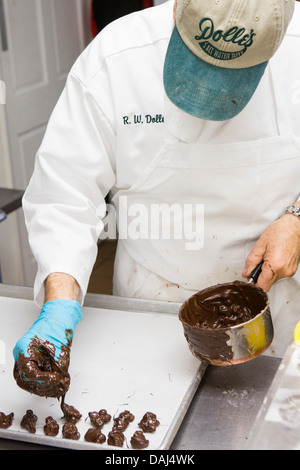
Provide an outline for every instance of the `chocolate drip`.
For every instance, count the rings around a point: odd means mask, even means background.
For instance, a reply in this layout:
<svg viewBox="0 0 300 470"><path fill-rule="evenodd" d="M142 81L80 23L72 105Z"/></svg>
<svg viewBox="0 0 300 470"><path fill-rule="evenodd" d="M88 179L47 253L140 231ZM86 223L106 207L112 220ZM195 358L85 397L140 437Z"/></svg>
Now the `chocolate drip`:
<svg viewBox="0 0 300 470"><path fill-rule="evenodd" d="M61 408L63 412L64 416L63 416L66 421L71 422L74 424L75 424L79 421L82 416L82 414L73 406L69 405L65 403L65 396L63 396L61 402Z"/></svg>

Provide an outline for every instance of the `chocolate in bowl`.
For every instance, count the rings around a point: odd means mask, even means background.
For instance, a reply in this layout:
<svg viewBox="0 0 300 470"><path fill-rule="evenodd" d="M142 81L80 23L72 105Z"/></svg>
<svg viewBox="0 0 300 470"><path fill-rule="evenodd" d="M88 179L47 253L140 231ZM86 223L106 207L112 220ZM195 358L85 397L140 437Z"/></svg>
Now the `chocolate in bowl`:
<svg viewBox="0 0 300 470"><path fill-rule="evenodd" d="M236 281L231 283L219 284L200 291L189 298L182 305L179 312L179 318L183 325L184 334L190 349L194 356L203 361L215 365L229 365L247 361L262 353L271 343L273 339L273 327L267 294L260 288L250 283Z"/></svg>

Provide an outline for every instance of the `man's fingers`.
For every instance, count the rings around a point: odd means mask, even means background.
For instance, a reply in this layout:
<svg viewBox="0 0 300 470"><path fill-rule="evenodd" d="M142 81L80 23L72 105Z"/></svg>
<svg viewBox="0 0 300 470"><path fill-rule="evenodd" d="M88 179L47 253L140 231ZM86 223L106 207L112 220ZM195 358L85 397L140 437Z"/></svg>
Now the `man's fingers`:
<svg viewBox="0 0 300 470"><path fill-rule="evenodd" d="M261 288L265 291L268 292L277 278L277 274L276 273L269 262L265 261L262 266L262 269L261 273L258 278L256 285Z"/></svg>
<svg viewBox="0 0 300 470"><path fill-rule="evenodd" d="M261 249L253 249L248 256L245 263L245 267L242 274L243 277L248 278L254 269L260 264L263 259L263 257L265 250Z"/></svg>
<svg viewBox="0 0 300 470"><path fill-rule="evenodd" d="M268 291L275 282L281 279L291 277L295 274L298 268L300 253L300 228L299 221L296 217L289 215L284 215L279 219L272 223L263 233L257 241L254 247L248 256L245 263L245 268L242 274L244 277L249 278L251 272L260 261L264 260L262 271L258 279L257 285Z"/></svg>
<svg viewBox="0 0 300 470"><path fill-rule="evenodd" d="M270 290L275 281L285 277L289 277L293 276L295 272L295 268L293 264L286 266L283 259L277 256L270 256L266 252L262 267L262 271L258 278L256 285L260 287L266 291L266 292ZM247 259L246 263L245 268L242 274L243 276L248 278L253 270L262 259L258 256L251 254Z"/></svg>
<svg viewBox="0 0 300 470"><path fill-rule="evenodd" d="M276 273L268 261L264 261L262 265L261 272L257 280L256 285L266 291L269 291L272 285L276 279ZM244 277L249 278L251 273L262 260L262 258L258 257L250 260L246 264L245 268L242 274Z"/></svg>

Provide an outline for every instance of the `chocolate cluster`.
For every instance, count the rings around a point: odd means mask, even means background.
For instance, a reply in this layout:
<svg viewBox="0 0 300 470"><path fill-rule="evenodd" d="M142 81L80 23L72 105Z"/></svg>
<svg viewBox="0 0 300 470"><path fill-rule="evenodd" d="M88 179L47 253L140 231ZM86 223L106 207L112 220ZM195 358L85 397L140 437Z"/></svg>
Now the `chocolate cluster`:
<svg viewBox="0 0 300 470"><path fill-rule="evenodd" d="M87 431L84 436L84 440L91 443L102 444L107 440L107 444L116 447L123 447L126 440L124 432L135 419L135 416L128 410L123 411L117 416L113 418L113 422L112 429L108 432L107 439L102 430L103 426L110 422L112 418L110 414L104 408L97 411L92 411L87 414L92 426ZM146 449L149 445L149 439L148 441L143 433L154 433L159 423L155 414L151 412L146 412L142 418L138 425L142 430L136 430L130 440L130 444L133 449ZM65 422L62 427L62 437L66 439L77 440L81 437L76 425L83 415L73 406L67 404L63 401L61 405ZM36 424L38 419L32 410L27 410L21 421L20 426L32 434L36 433ZM54 437L59 434L59 424L52 416L48 416L45 420L45 424L43 428L45 435ZM0 411L0 429L8 429L11 425L14 417L14 413L6 415Z"/></svg>

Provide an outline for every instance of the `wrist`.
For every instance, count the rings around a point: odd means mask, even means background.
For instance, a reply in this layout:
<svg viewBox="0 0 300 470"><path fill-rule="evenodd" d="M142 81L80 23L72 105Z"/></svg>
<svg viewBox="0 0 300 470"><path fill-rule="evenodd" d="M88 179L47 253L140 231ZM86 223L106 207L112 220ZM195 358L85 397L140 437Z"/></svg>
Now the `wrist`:
<svg viewBox="0 0 300 470"><path fill-rule="evenodd" d="M42 309L40 314L39 319L45 319L48 323L51 322L55 325L61 325L65 336L65 330L70 329L74 331L76 326L82 319L82 310L81 306L77 300L59 299L55 299L45 303Z"/></svg>
<svg viewBox="0 0 300 470"><path fill-rule="evenodd" d="M300 222L300 201L296 201L294 204L287 207L284 214L286 216L292 216L296 219L297 218Z"/></svg>
<svg viewBox="0 0 300 470"><path fill-rule="evenodd" d="M71 275L64 273L51 273L45 281L45 303L50 301L57 300L77 300L79 292L79 286L76 280Z"/></svg>

